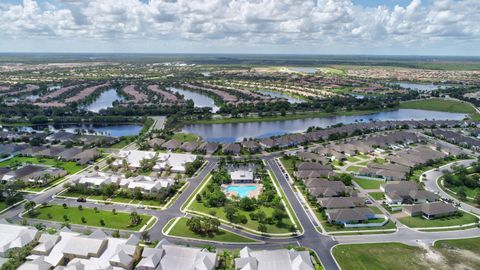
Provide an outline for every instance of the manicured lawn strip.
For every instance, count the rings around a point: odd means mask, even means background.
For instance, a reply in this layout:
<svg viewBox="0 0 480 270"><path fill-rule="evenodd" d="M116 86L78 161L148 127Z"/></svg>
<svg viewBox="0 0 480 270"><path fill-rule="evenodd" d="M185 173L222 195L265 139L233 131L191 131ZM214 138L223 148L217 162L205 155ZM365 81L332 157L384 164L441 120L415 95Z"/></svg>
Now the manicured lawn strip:
<svg viewBox="0 0 480 270"><path fill-rule="evenodd" d="M297 158L291 157L281 157L280 160L284 167L287 171L289 174L289 175L293 177L294 169L294 163L296 159Z"/></svg>
<svg viewBox="0 0 480 270"><path fill-rule="evenodd" d="M386 182L384 181L372 180L368 179L358 178L354 178L354 180L358 185L364 189L380 189L380 186Z"/></svg>
<svg viewBox="0 0 480 270"><path fill-rule="evenodd" d="M387 109L383 110L379 109L377 110L363 110L343 111L331 113L321 112L297 112L294 114L289 114L282 116L281 115L275 116L265 116L259 117L253 116L233 118L211 119L207 119L191 121L185 123L208 124L216 124L235 123L258 122L262 122L284 120L294 120L307 118L318 117L342 116L359 115L366 115L383 111L389 111L393 109Z"/></svg>
<svg viewBox="0 0 480 270"><path fill-rule="evenodd" d="M188 133L175 133L172 137L172 139L182 142L186 142L197 141L199 138L200 137L194 134Z"/></svg>
<svg viewBox="0 0 480 270"><path fill-rule="evenodd" d="M350 228L345 228L331 224L326 220L320 219L321 222L323 227L324 227L325 231L330 232L352 231L363 231L376 230L380 230L395 229L396 227L394 223L390 220L383 226L379 227L370 227ZM374 222L366 222L369 223L379 223L383 222L383 218L382 220L374 220Z"/></svg>
<svg viewBox="0 0 480 270"><path fill-rule="evenodd" d="M357 162L361 160L362 159L360 159L356 157L349 156L348 158L347 156L347 160L350 162Z"/></svg>
<svg viewBox="0 0 480 270"><path fill-rule="evenodd" d="M371 193L367 193L374 199L377 200L381 200L385 199L384 194L383 192L369 192Z"/></svg>
<svg viewBox="0 0 480 270"><path fill-rule="evenodd" d="M110 211L99 210L96 212L90 208L84 208L80 210L76 207L64 207L60 205L51 205L43 207L39 207L35 209L35 214L31 217L38 219L60 222L65 222L64 215L68 216L68 223L100 227L102 227L99 220L103 219L105 223L105 227L114 229L129 230L137 231L145 225L152 216L138 214L142 218L140 224L134 227L130 227L130 213L118 212L114 214ZM86 219L86 223L82 223L81 219L82 215ZM51 220L48 216L49 212L51 215ZM27 213L26 217L30 217Z"/></svg>
<svg viewBox="0 0 480 270"><path fill-rule="evenodd" d="M474 223L477 221L476 217L468 213L464 212L462 217L454 216L435 219L428 220L421 217L404 217L398 219L403 224L409 227L415 228L438 227L452 226L468 224Z"/></svg>
<svg viewBox="0 0 480 270"><path fill-rule="evenodd" d="M422 254L425 252L417 247L413 247L398 243L377 243L373 244L364 244L338 245L334 247L332 252L339 265L342 270L395 270L428 269L428 265L421 261Z"/></svg>
<svg viewBox="0 0 480 270"><path fill-rule="evenodd" d="M274 182L274 183L278 188L280 192L282 200L286 203L288 210L291 214L294 220L296 226L299 231L303 232L303 229L293 209L293 208L287 198L278 180L273 172L270 172L271 177Z"/></svg>
<svg viewBox="0 0 480 270"><path fill-rule="evenodd" d="M119 142L114 144L109 147L111 148L120 149L126 146L131 143L131 138L133 138L128 136L126 137L122 137Z"/></svg>
<svg viewBox="0 0 480 270"><path fill-rule="evenodd" d="M216 234L211 236L205 235L200 235L193 232L187 227L188 218L181 217L177 222L173 228L170 231L169 235L174 236L184 237L203 240L208 240L221 242L242 243L251 243L256 242L255 240L243 237L234 233L222 229Z"/></svg>
<svg viewBox="0 0 480 270"><path fill-rule="evenodd" d="M361 168L362 170L362 167L356 166L349 166L346 170L350 172L356 172L358 173Z"/></svg>
<svg viewBox="0 0 480 270"><path fill-rule="evenodd" d="M418 109L427 110L448 112L455 113L461 113L470 114L475 113L475 109L471 105L467 103L454 100L449 100L437 98L432 99L418 100L405 102L400 104L400 108L407 109Z"/></svg>
<svg viewBox="0 0 480 270"><path fill-rule="evenodd" d="M76 162L68 161L67 162L54 159L50 158L25 157L14 157L14 158L1 162L0 163L0 167L6 167L11 165L15 163L30 163L35 164L48 165L58 167L63 169L69 173L69 174L73 174L85 168L85 166L81 165L77 165Z"/></svg>
<svg viewBox="0 0 480 270"><path fill-rule="evenodd" d="M453 197L459 200L460 200L456 193L457 192L452 192L451 190L446 188L443 184L443 180L442 182L443 176L439 178L438 179L437 181L442 190L444 191ZM471 205L475 207L479 207L480 205L478 205L472 200L467 198L467 199L463 201L465 203Z"/></svg>
<svg viewBox="0 0 480 270"><path fill-rule="evenodd" d="M476 189L469 188L465 186L464 185L463 188L464 190L467 196L467 197L474 198L475 198L476 194L480 193L480 188L476 188ZM455 193L457 193L462 187L452 187L454 186L448 188L453 191Z"/></svg>

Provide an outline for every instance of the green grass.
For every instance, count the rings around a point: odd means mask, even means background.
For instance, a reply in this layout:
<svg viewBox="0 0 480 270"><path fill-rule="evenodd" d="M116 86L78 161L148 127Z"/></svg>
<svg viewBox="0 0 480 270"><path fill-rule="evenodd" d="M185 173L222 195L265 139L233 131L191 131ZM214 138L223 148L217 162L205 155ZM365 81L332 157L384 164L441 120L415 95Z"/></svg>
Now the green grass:
<svg viewBox="0 0 480 270"><path fill-rule="evenodd" d="M435 241L434 248L441 253L446 260L448 265L453 267L450 269L461 269L460 265L465 266L464 269L480 269L480 238L475 238L465 239L445 240Z"/></svg>
<svg viewBox="0 0 480 270"><path fill-rule="evenodd" d="M347 156L347 160L350 162L357 162L362 160L356 157L349 156L348 158Z"/></svg>
<svg viewBox="0 0 480 270"><path fill-rule="evenodd" d="M172 139L182 142L186 142L197 141L199 140L199 136L194 134L188 133L175 133L172 137Z"/></svg>
<svg viewBox="0 0 480 270"><path fill-rule="evenodd" d="M120 141L110 146L110 148L120 149L126 146L131 143L133 137L127 136L120 138Z"/></svg>
<svg viewBox="0 0 480 270"><path fill-rule="evenodd" d="M358 185L364 189L380 189L380 186L386 182L382 181L374 180L359 178L354 178L354 180Z"/></svg>
<svg viewBox="0 0 480 270"><path fill-rule="evenodd" d="M423 250L417 247L413 247L398 243L377 243L373 244L365 244L339 245L335 246L332 251L333 255L339 264L342 270L398 270L429 269L426 264L421 261Z"/></svg>
<svg viewBox="0 0 480 270"><path fill-rule="evenodd" d="M68 215L68 222L75 224L102 227L100 221L103 219L105 223L105 227L115 229L136 231L143 227L147 223L151 216L139 214L142 220L139 225L133 227L129 225L130 223L130 213L118 212L114 214L110 211L99 210L96 212L90 208L84 208L80 210L76 207L68 207L64 208L60 205L48 205L50 206L40 207L36 209L34 215L31 217L38 219L59 222L65 222L64 215ZM82 223L81 219L82 215L86 219L86 223ZM50 212L51 218L47 217Z"/></svg>
<svg viewBox="0 0 480 270"><path fill-rule="evenodd" d="M206 124L216 124L235 123L258 122L262 122L284 120L294 120L307 118L320 117L341 116L360 115L364 115L374 113L381 111L388 111L379 109L377 110L365 110L357 111L359 110L349 111L341 111L332 113L320 112L297 112L294 114L288 114L284 116L279 115L275 116L267 116L259 117L253 116L233 118L210 119L196 120L192 122L187 122L185 123Z"/></svg>
<svg viewBox="0 0 480 270"><path fill-rule="evenodd" d="M68 161L67 162L54 159L50 158L25 157L14 157L14 158L1 162L0 163L0 167L6 167L16 163L26 164L26 163L46 165L53 166L64 169L66 171L70 174L73 174L85 168L85 166L76 164L76 162Z"/></svg>
<svg viewBox="0 0 480 270"><path fill-rule="evenodd" d="M345 169L349 172L357 172L357 173L364 167L355 166L350 166Z"/></svg>
<svg viewBox="0 0 480 270"><path fill-rule="evenodd" d="M384 193L382 192L372 192L368 193L373 199L378 200L384 200L385 198Z"/></svg>
<svg viewBox="0 0 480 270"><path fill-rule="evenodd" d="M474 223L477 221L476 217L468 213L463 212L463 215L460 217L456 216L446 217L435 219L428 220L421 217L404 217L398 219L403 224L409 227L416 228L439 227L462 225Z"/></svg>
<svg viewBox="0 0 480 270"><path fill-rule="evenodd" d="M480 255L480 237L476 237L478 238L461 239L449 240L440 240L435 242L434 247L437 248L448 248L463 249L470 250Z"/></svg>
<svg viewBox="0 0 480 270"><path fill-rule="evenodd" d="M279 159L289 174L293 177L294 171L294 164L296 160L298 161L296 157L283 157Z"/></svg>
<svg viewBox="0 0 480 270"><path fill-rule="evenodd" d="M450 100L437 98L432 98L434 99L418 100L405 102L400 104L400 108L409 109L418 109L427 110L448 112L455 113L459 113L472 114L476 112L474 108L470 104L454 100Z"/></svg>
<svg viewBox="0 0 480 270"><path fill-rule="evenodd" d="M479 194L480 192L480 188L476 188L476 189L469 188L465 186L461 187L449 187L449 189L453 191L455 194L462 188L463 188L467 196L467 197L474 198L475 198L476 194Z"/></svg>
<svg viewBox="0 0 480 270"><path fill-rule="evenodd" d="M174 227L170 230L169 235L172 236L184 237L203 240L207 240L220 242L239 243L252 243L256 241L222 229L219 230L219 232L213 235L203 235L197 234L192 231L188 228L187 223L188 219L183 217L177 221Z"/></svg>
<svg viewBox="0 0 480 270"><path fill-rule="evenodd" d="M370 227L350 228L345 228L342 226L334 225L327 222L329 221L320 219L321 222L323 227L324 227L325 231L330 232L352 231L363 231L367 232L370 230L380 230L395 229L396 227L394 223L390 220L383 226L381 227ZM364 223L379 223L383 222L384 219L372 219L372 221L368 221Z"/></svg>
<svg viewBox="0 0 480 270"><path fill-rule="evenodd" d="M223 207L206 207L201 203L194 200L188 209L191 210L207 214L211 211L216 211L216 217L223 220L227 220ZM267 228L267 233L290 233L290 227L292 223L288 217L282 219L285 226L279 227L275 225L265 224ZM246 224L238 224L254 230L258 229L259 222L255 220L251 220L249 214L251 213L249 212L238 209L238 213L247 217L248 221ZM273 208L263 206L259 206L258 209L264 211L267 216L271 216L273 212Z"/></svg>
<svg viewBox="0 0 480 270"><path fill-rule="evenodd" d="M385 164L386 162L386 160L381 158L375 158L373 161L378 164Z"/></svg>

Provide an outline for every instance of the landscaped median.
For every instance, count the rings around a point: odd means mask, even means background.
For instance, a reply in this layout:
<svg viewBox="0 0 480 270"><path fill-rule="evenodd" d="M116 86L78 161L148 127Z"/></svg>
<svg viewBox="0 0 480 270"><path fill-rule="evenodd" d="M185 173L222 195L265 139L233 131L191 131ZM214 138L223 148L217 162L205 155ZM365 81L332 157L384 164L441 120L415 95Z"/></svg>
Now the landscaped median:
<svg viewBox="0 0 480 270"><path fill-rule="evenodd" d="M162 231L164 234L172 237L176 237L180 238L201 240L205 241L223 243L246 243L244 244L262 243L253 239L242 236L228 231L223 229L219 228L217 232L208 234L199 234L194 232L188 227L187 223L189 219L184 217L176 218L169 221Z"/></svg>
<svg viewBox="0 0 480 270"><path fill-rule="evenodd" d="M276 212L275 208L262 205L257 205L255 211L247 211L239 208L235 208L236 216L242 217L243 222L235 223L227 219L226 207L207 207L203 201L204 190L205 190L212 180L212 175L209 175L199 187L195 191L182 207L182 211L184 211L194 215L216 218L224 224L235 228L244 230L254 234L263 235L274 237L287 237L291 236L298 231L303 230L300 225L295 225L298 221L291 208L290 204L285 203L284 195L279 193L278 195L281 200L282 204L286 205L285 209L288 214L282 218L282 222L263 222L262 224L256 216L257 213L262 212L266 219L272 217ZM274 179L270 178L273 184ZM263 228L263 232L258 229ZM265 181L263 185L267 184Z"/></svg>
<svg viewBox="0 0 480 270"><path fill-rule="evenodd" d="M145 225L150 224L150 220L155 217L149 215L137 214L115 211L109 211L80 207L71 207L64 205L42 205L23 215L25 217L40 220L81 225L130 231L140 231Z"/></svg>

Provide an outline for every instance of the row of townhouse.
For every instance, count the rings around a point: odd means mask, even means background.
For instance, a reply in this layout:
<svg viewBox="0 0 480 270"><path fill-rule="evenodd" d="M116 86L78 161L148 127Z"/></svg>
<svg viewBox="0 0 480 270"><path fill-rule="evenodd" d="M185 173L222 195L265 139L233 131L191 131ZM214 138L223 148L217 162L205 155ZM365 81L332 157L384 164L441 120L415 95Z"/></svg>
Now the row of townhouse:
<svg viewBox="0 0 480 270"><path fill-rule="evenodd" d="M463 146L469 148L476 150L480 150L480 140L475 139L458 133L453 131L448 130L436 129L437 130L432 130L432 133L435 137L440 138L449 142Z"/></svg>

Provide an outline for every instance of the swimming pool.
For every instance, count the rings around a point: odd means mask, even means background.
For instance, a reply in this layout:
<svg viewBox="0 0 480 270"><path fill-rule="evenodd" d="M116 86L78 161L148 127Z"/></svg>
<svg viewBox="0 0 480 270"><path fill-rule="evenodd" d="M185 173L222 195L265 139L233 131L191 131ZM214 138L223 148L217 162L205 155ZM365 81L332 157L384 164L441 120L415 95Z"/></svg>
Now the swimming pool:
<svg viewBox="0 0 480 270"><path fill-rule="evenodd" d="M257 186L253 185L230 185L226 187L226 191L229 192L236 192L237 196L241 198L248 197L249 193L257 189Z"/></svg>

